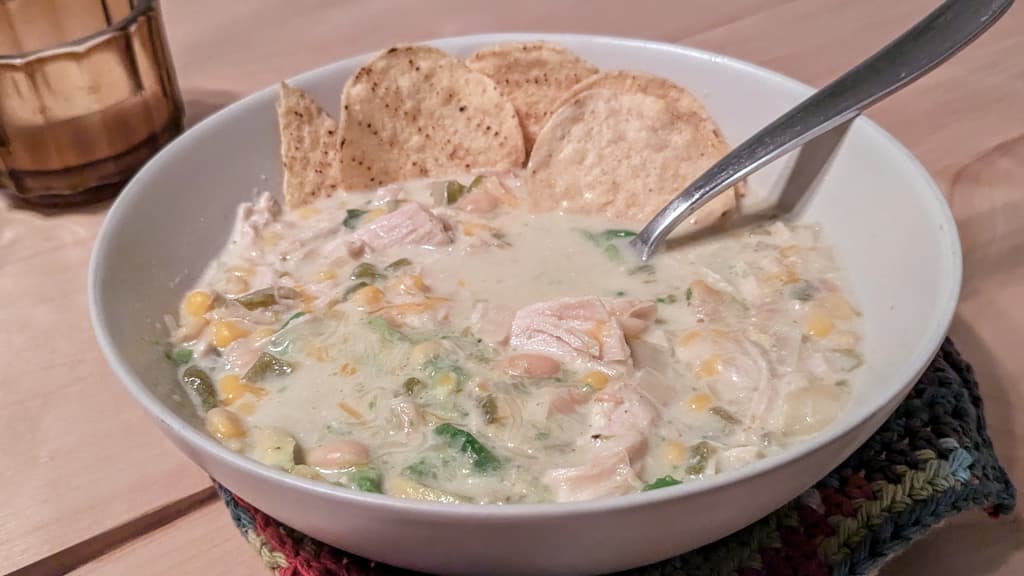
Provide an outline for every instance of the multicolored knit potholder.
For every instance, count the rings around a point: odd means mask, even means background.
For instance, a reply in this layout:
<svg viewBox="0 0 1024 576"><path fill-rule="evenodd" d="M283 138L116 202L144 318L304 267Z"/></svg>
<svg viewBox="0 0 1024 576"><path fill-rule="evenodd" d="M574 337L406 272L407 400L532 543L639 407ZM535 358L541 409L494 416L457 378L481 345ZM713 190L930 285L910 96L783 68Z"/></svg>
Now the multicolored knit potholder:
<svg viewBox="0 0 1024 576"><path fill-rule="evenodd" d="M924 375L892 416L859 450L807 492L758 522L723 539L683 555L629 572L633 575L757 576L762 575L838 576L868 574L931 527L967 509L980 508L994 517L1011 513L1015 504L1015 489L996 458L986 428L979 391L970 366L961 357L948 339ZM330 547L278 522L217 485L237 527L261 556L265 564L280 576L300 576L410 574Z"/></svg>

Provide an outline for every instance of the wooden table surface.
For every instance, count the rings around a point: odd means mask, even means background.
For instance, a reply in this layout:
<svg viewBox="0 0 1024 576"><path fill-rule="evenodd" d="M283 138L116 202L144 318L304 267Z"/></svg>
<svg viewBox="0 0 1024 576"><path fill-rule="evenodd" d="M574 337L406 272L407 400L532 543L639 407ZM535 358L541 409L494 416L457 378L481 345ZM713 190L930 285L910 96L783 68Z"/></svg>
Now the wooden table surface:
<svg viewBox="0 0 1024 576"><path fill-rule="evenodd" d="M263 570L256 554L236 532L202 472L178 453L119 386L98 351L87 315L85 279L89 252L107 205L66 212L31 212L0 198L0 448L0 574L260 574ZM164 0L167 32L191 123L252 91L310 68L399 42L470 33L533 30L609 34L688 44L746 59L819 86L878 48L937 4L939 0L756 0L622 1L560 0L487 3L470 1L248 0L244 3ZM965 253L965 285L951 333L979 374L996 449L1018 485L1024 485L1024 427L1013 416L1024 412L1024 357L1014 340L1024 332L1024 57L1024 8L1015 9L983 39L935 73L870 113L919 157L944 189L960 227ZM1024 514L994 522L978 512L965 514L934 531L885 568L884 574L1024 575Z"/></svg>

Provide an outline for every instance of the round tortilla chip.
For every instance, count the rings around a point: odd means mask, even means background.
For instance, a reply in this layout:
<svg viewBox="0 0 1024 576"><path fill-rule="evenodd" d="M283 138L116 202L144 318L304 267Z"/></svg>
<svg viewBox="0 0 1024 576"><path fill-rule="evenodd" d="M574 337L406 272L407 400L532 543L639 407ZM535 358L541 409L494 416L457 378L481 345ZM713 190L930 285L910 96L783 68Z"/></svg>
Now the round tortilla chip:
<svg viewBox="0 0 1024 576"><path fill-rule="evenodd" d="M506 170L521 167L525 159L523 136L513 105L488 77L471 70L461 61L435 48L424 46L403 46L389 49L359 69L346 84L342 97L341 132L341 182L345 190L366 190L409 179L450 177L471 172Z"/></svg>
<svg viewBox="0 0 1024 576"><path fill-rule="evenodd" d="M641 93L671 101L683 114L692 114L697 117L691 120L714 141L718 149L719 158L727 154L731 148L718 127L700 100L686 89L665 78L646 73L627 70L618 70L599 73L586 79L569 90L554 106L553 113L583 92L595 89L603 89ZM734 187L734 192L740 197L744 197L746 186L742 182Z"/></svg>
<svg viewBox="0 0 1024 576"><path fill-rule="evenodd" d="M597 74L597 68L562 46L546 42L509 43L483 48L472 55L466 62L470 68L491 78L511 101L518 115L524 135L527 155L531 149L538 133L556 108L555 105L567 91L584 79Z"/></svg>
<svg viewBox="0 0 1024 576"><path fill-rule="evenodd" d="M724 141L702 110L681 107L677 98L664 98L631 90L591 89L579 94L557 111L538 136L526 173L530 207L534 211L558 211L604 215L623 220L646 221L725 153ZM735 197L731 190L715 198L690 220L691 228L701 228L719 219L735 207Z"/></svg>
<svg viewBox="0 0 1024 576"><path fill-rule="evenodd" d="M555 103L553 111L557 110L584 92L596 89L600 89L638 93L671 101L678 109L701 116L711 123L713 131L727 148L723 138L701 102L694 95L684 88L665 78L646 73L626 70L602 72L590 77L571 88Z"/></svg>

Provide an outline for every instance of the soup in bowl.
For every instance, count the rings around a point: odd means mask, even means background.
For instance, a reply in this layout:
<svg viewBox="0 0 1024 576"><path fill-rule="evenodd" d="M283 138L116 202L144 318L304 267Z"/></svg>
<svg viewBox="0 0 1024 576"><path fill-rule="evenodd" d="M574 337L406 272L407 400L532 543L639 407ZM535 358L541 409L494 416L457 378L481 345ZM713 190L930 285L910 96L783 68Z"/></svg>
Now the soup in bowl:
<svg viewBox="0 0 1024 576"><path fill-rule="evenodd" d="M620 215L532 209L530 171L496 170L403 181L316 199L295 207L275 191L280 178L281 142L273 118L278 89L267 89L210 118L170 146L139 174L115 204L97 244L90 281L96 335L121 380L181 449L229 489L283 522L326 542L384 562L438 573L573 573L609 571L661 560L735 531L797 495L861 444L897 405L939 345L956 303L961 265L955 228L939 191L913 157L869 120L856 120L812 181L798 176L806 163L795 157L751 180L742 206L770 205L795 179L812 183L800 210L784 219L716 230L671 246L646 264L634 261L625 244L640 224ZM738 142L809 93L808 88L753 66L677 46L576 36L492 36L443 40L433 45L460 57L500 42L541 39L557 41L600 68L640 70L671 79L701 98L727 139ZM291 82L325 105L333 101L368 56L319 69Z"/></svg>
<svg viewBox="0 0 1024 576"><path fill-rule="evenodd" d="M268 193L242 207L226 248L183 299L170 337L171 357L181 364L181 377L212 433L228 447L278 469L358 490L443 502L503 503L572 501L627 494L693 481L750 464L826 427L840 414L853 372L861 365L859 315L843 290L841 270L817 227L776 221L665 250L646 263L630 253L631 224L600 217L524 211L518 178L507 175L393 184L374 193L344 193L286 213Z"/></svg>

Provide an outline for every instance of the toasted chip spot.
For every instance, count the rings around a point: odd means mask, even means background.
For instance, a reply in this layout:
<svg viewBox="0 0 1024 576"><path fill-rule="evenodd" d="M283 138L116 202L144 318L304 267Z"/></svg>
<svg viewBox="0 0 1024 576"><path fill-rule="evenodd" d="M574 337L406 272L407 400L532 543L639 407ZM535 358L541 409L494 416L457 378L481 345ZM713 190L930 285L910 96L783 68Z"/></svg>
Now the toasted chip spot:
<svg viewBox="0 0 1024 576"><path fill-rule="evenodd" d="M281 83L277 106L284 180L283 186L286 205L291 209L310 204L316 198L330 194L340 187L340 164L338 146L339 131L337 122L332 118L306 93L285 83Z"/></svg>
<svg viewBox="0 0 1024 576"><path fill-rule="evenodd" d="M564 47L546 42L524 42L503 44L480 49L465 62L472 69L490 77L511 101L518 115L523 130L527 154L532 147L537 135L554 110L554 106L566 92L583 80L597 73L598 69Z"/></svg>
<svg viewBox="0 0 1024 576"><path fill-rule="evenodd" d="M615 72L593 76L573 89L574 96L559 109L538 136L528 165L526 178L531 210L602 214L613 218L640 221L646 221L687 185L728 152L729 147L699 101L685 90L663 79L630 72ZM733 210L736 202L735 191L730 189L710 202L689 221L691 230L708 226Z"/></svg>
<svg viewBox="0 0 1024 576"><path fill-rule="evenodd" d="M384 52L359 69L346 85L342 97L341 142L341 182L345 190L365 190L408 179L450 177L471 172L506 170L521 167L525 159L523 135L513 106L489 78L470 69L462 62L435 48L424 46L399 46Z"/></svg>

